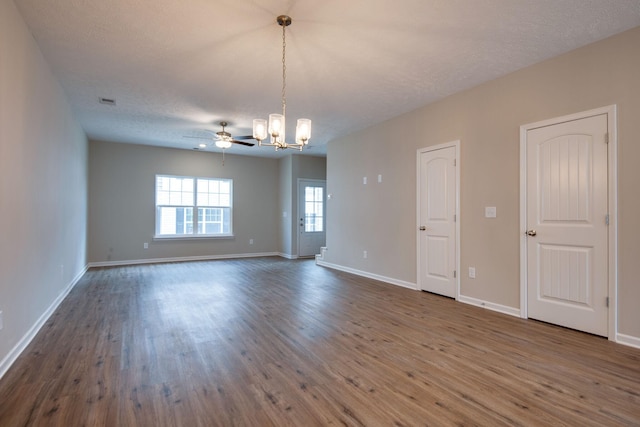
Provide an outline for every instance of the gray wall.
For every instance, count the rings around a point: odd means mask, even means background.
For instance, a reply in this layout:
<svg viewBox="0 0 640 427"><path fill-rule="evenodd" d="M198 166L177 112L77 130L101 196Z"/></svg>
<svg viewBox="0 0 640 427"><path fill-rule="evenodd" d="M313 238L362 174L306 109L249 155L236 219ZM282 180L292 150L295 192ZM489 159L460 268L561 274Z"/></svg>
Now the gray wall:
<svg viewBox="0 0 640 427"><path fill-rule="evenodd" d="M292 242L292 228L293 214L291 210L292 186L293 177L292 172L293 156L287 156L279 160L279 210L278 214L280 219L279 227L279 252L285 256L290 257L294 256Z"/></svg>
<svg viewBox="0 0 640 427"><path fill-rule="evenodd" d="M4 327L0 332L0 377L27 338L30 331L66 292L84 270L87 215L86 204L87 180L87 142L83 132L75 120L60 86L54 78L12 1L0 1L0 222L2 226L2 237L0 241L0 309L3 313Z"/></svg>
<svg viewBox="0 0 640 427"><path fill-rule="evenodd" d="M636 275L640 251L640 199L638 195L640 148L640 27L519 71L375 126L331 142L328 147L328 190L333 196L328 205L328 227L326 261L336 265L411 283L416 283L416 149L456 140L461 142L461 295L513 308L519 308L519 127L524 124L614 104L618 105L618 176L619 206L618 268L619 332L640 339L640 282ZM484 206L497 206L498 218L490 220L484 219ZM380 172L384 177L383 183L363 186L361 177L368 176L370 184ZM471 281L465 274L469 266L476 266L477 278ZM368 249L368 259L362 259L362 249Z"/></svg>
<svg viewBox="0 0 640 427"><path fill-rule="evenodd" d="M88 261L92 263L111 263L126 261L252 254L269 254L278 253L278 191L279 179L278 160L226 154L224 166L220 154L215 153L96 141L91 141L89 147L89 204ZM153 240L155 229L155 174L182 175L233 179L234 212L233 217L234 239ZM144 242L149 243L149 249L144 249ZM250 239L254 239L254 244L250 246Z"/></svg>

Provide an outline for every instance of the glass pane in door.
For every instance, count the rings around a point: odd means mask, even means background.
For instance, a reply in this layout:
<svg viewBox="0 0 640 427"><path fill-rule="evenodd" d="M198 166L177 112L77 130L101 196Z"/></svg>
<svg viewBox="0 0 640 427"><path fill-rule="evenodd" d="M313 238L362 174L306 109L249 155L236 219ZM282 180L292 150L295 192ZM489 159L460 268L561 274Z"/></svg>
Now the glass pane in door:
<svg viewBox="0 0 640 427"><path fill-rule="evenodd" d="M323 187L305 186L305 200L304 207L305 205L304 220L304 232L324 232L323 203L324 203L323 192L324 194Z"/></svg>

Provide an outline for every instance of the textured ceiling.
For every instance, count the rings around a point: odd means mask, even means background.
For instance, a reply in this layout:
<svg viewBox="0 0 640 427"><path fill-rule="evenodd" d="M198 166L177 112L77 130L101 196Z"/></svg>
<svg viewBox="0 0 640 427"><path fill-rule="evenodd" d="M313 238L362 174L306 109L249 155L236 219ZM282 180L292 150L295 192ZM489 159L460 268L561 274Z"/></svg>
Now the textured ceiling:
<svg viewBox="0 0 640 427"><path fill-rule="evenodd" d="M252 118L267 118L269 113L280 111L282 30L274 20L280 14L289 14L294 21L287 29L287 101L288 135L293 135L296 118L307 117L314 121L309 154L323 154L328 141L438 100L446 96L636 26L640 25L640 0L215 0L14 0L50 66L64 88L74 112L89 137L95 139L191 149L200 141L186 136L206 136L219 129L218 121L229 121L232 135L250 135ZM232 146L230 153L275 156L273 148ZM116 99L117 106L102 105L97 100L101 97Z"/></svg>

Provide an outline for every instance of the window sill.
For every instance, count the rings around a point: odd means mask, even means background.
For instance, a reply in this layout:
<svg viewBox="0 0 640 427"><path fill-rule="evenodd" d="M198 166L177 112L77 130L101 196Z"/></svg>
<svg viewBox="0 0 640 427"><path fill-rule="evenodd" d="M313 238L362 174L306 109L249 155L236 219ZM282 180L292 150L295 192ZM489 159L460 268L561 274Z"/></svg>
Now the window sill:
<svg viewBox="0 0 640 427"><path fill-rule="evenodd" d="M210 240L233 239L236 237L233 235L190 235L168 236L160 235L162 236L157 235L153 237L153 241L183 241L206 240Z"/></svg>

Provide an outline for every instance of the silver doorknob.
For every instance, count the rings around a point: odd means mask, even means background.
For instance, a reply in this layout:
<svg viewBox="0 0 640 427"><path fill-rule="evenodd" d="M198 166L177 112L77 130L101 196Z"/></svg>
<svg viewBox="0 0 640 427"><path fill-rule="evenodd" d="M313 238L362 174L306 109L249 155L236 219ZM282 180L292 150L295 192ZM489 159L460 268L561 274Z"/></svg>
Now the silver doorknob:
<svg viewBox="0 0 640 427"><path fill-rule="evenodd" d="M537 234L536 230L532 229L531 230L527 230L525 234L529 236L536 236Z"/></svg>
<svg viewBox="0 0 640 427"><path fill-rule="evenodd" d="M420 231L424 231L426 230L426 226L420 226L419 229Z"/></svg>

